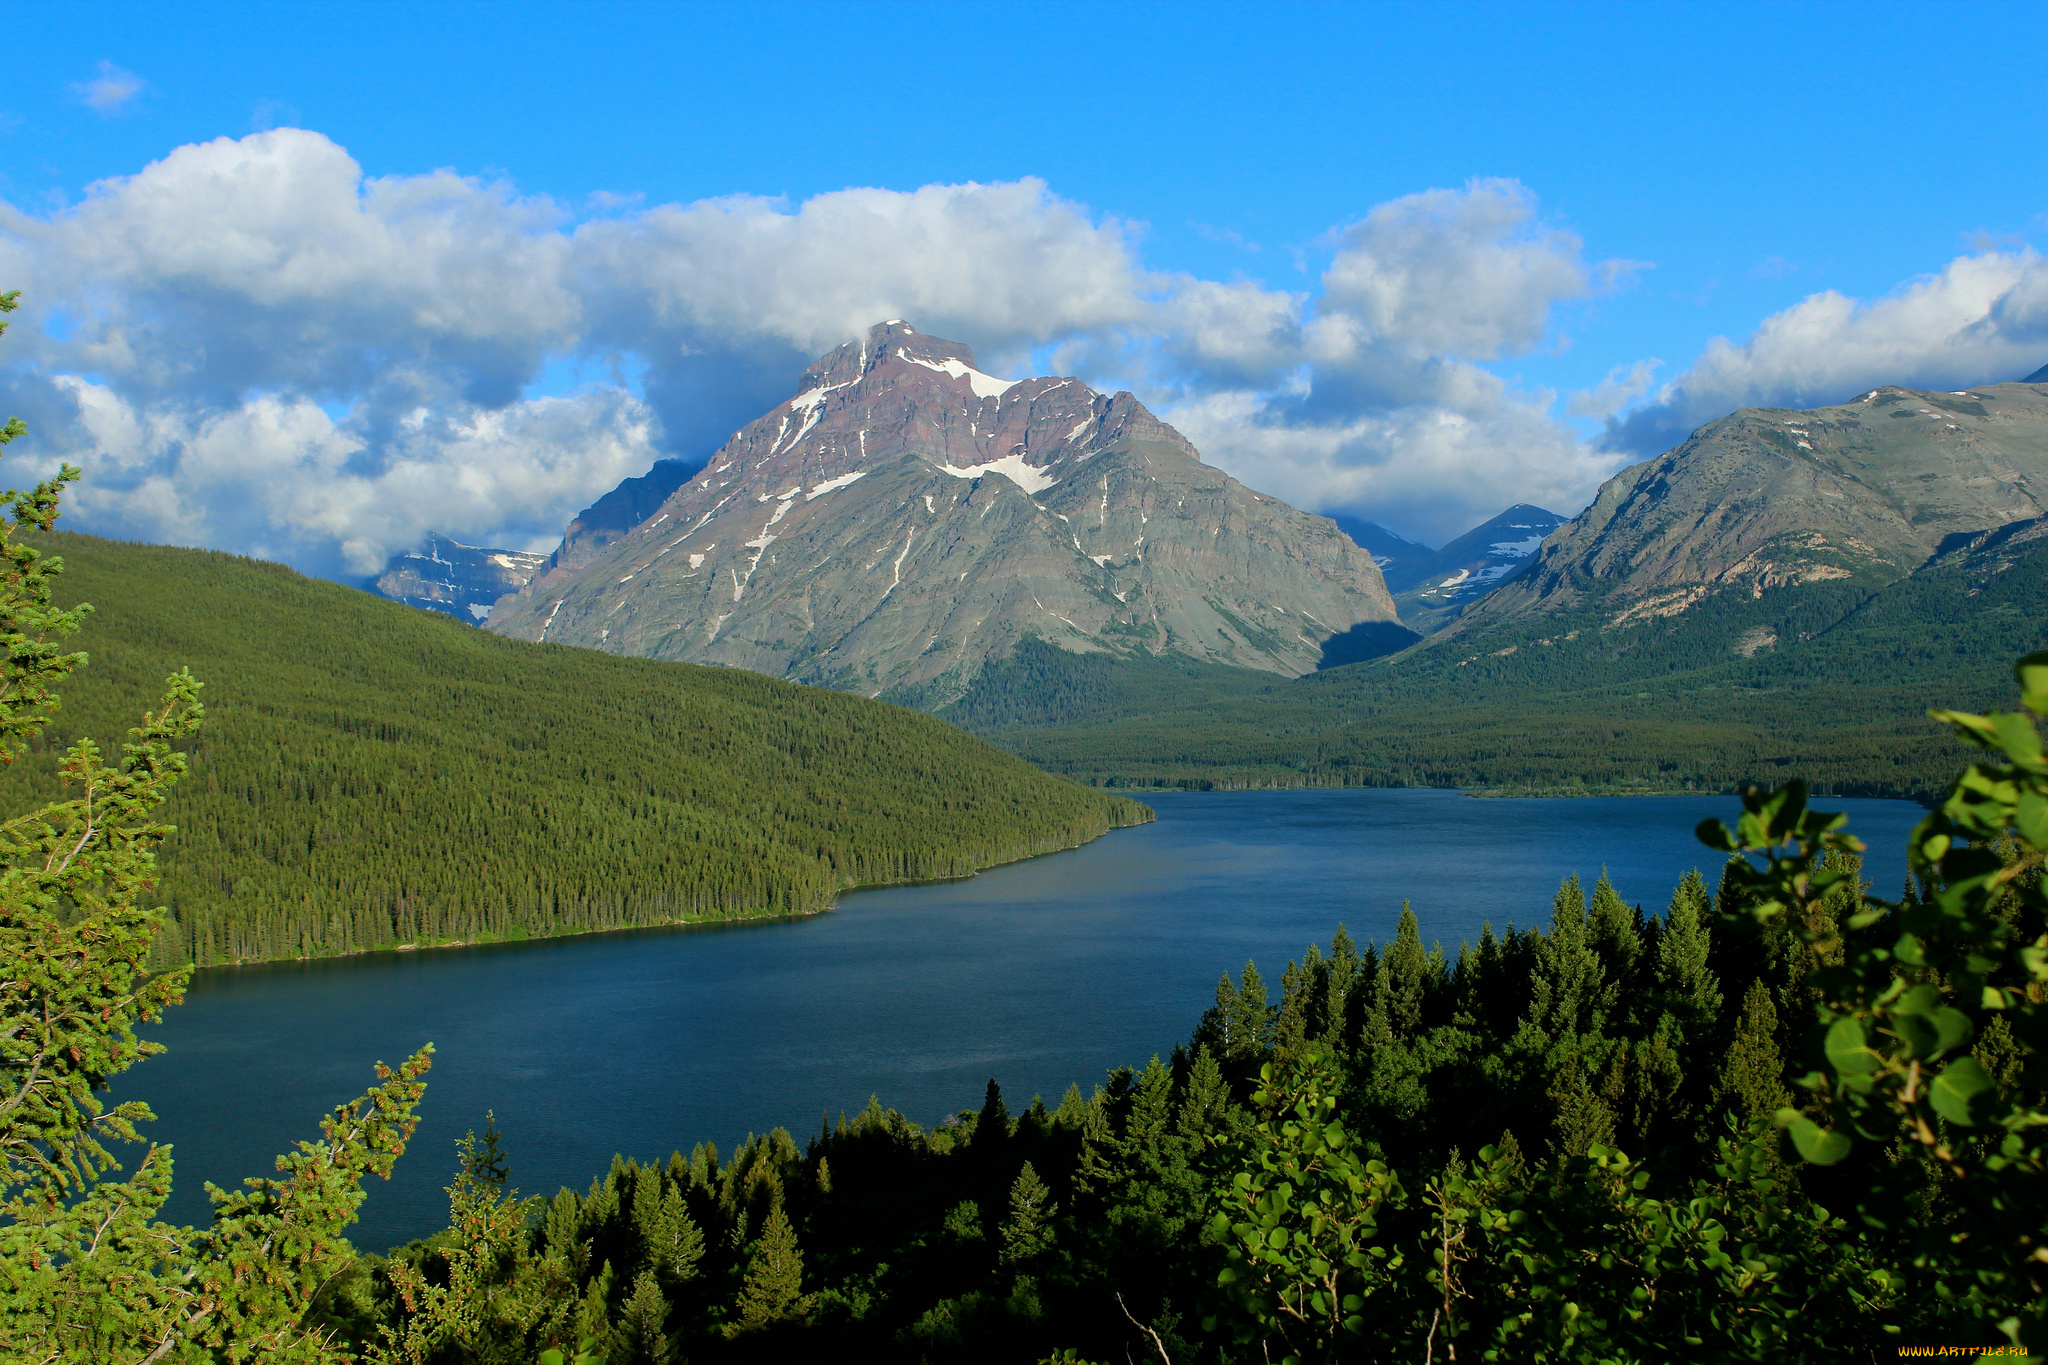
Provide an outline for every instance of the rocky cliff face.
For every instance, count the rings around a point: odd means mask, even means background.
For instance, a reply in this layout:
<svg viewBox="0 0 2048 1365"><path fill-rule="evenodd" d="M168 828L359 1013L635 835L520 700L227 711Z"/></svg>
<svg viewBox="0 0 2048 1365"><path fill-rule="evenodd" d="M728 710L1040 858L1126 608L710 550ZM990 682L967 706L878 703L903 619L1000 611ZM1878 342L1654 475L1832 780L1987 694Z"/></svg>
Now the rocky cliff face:
<svg viewBox="0 0 2048 1365"><path fill-rule="evenodd" d="M1602 487L1593 505L1545 541L1530 568L1466 610L1442 635L1463 637L1569 614L1582 627L1608 631L1680 617L1732 598L1762 599L1774 589L1821 585L1874 589L1916 571L1956 536L1970 536L2048 513L2048 386L2007 382L1948 394L1883 386L1843 405L1811 410L1745 409L1702 428L1672 452L1625 470Z"/></svg>
<svg viewBox="0 0 2048 1365"><path fill-rule="evenodd" d="M473 623L483 622L498 599L526 585L544 563L544 555L470 546L430 533L422 549L395 555L371 585L377 594L417 607L441 611Z"/></svg>
<svg viewBox="0 0 2048 1365"><path fill-rule="evenodd" d="M1033 636L1069 651L1185 655L1296 676L1316 669L1326 640L1364 622L1395 620L1395 609L1372 558L1329 522L1252 491L1202 461L1189 443L1125 392L1107 398L1073 379L998 380L977 370L971 350L891 321L820 359L799 381L797 396L740 431L642 523L579 567L564 562L493 612L489 627L512 635L654 657L723 664L935 707L957 696L985 664Z"/></svg>

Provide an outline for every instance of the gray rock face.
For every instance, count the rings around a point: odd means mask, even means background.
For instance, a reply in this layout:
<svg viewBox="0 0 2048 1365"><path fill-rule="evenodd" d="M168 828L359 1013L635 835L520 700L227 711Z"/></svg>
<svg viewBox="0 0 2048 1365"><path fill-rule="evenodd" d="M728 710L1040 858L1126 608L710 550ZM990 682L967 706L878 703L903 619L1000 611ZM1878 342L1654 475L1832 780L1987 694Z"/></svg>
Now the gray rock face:
<svg viewBox="0 0 2048 1365"><path fill-rule="evenodd" d="M1950 394L1881 387L1845 404L1813 410L1750 409L1706 425L1676 449L1609 479L1590 507L1544 542L1530 568L1472 606L1442 633L1445 637L1502 628L1530 615L1586 614L1604 630L1680 616L1727 592L1759 597L1772 588L1847 580L1874 587L1902 578L1929 560L1953 535L1978 533L2048 513L2048 389L2008 382Z"/></svg>
<svg viewBox="0 0 2048 1365"><path fill-rule="evenodd" d="M526 585L545 562L544 555L470 546L430 533L422 549L395 555L372 584L377 594L417 607L441 611L474 624L485 620L496 601Z"/></svg>
<svg viewBox="0 0 2048 1365"><path fill-rule="evenodd" d="M969 348L890 322L821 358L800 380L798 395L740 431L637 528L581 566L537 581L492 613L493 631L650 657L723 664L935 707L955 698L985 663L1033 636L1071 652L1174 653L1297 676L1317 668L1325 640L1363 622L1396 619L1379 569L1335 524L1250 490L1202 461L1189 443L1125 392L1106 398L1073 379L998 380L976 370Z"/></svg>

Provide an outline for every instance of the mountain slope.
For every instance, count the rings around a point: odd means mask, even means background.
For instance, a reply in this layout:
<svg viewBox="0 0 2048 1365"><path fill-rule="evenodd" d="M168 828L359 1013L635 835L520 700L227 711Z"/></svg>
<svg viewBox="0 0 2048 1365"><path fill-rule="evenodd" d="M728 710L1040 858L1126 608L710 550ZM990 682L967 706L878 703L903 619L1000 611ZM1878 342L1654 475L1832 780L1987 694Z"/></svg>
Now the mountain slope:
<svg viewBox="0 0 2048 1365"><path fill-rule="evenodd" d="M1425 634L1440 626L1526 568L1543 539L1569 519L1530 504L1517 504L1474 528L1424 558L1410 560L1387 579L1404 623Z"/></svg>
<svg viewBox="0 0 2048 1365"><path fill-rule="evenodd" d="M165 813L180 829L163 852L161 894L178 918L161 963L320 955L416 942L508 938L818 910L849 885L943 877L1083 842L1111 827L1150 818L1144 808L1052 778L928 715L731 670L652 662L512 641L271 564L211 552L113 543L58 533L41 541L66 559L58 600L96 605L80 639L93 660L63 688L63 710L42 749L0 773L4 801L16 811L53 787L51 750L84 733L113 743L157 697L164 677L184 664L205 682L206 723L192 750L193 769Z"/></svg>
<svg viewBox="0 0 2048 1365"><path fill-rule="evenodd" d="M1983 531L2048 513L2048 389L2015 382L1948 394L1882 387L1848 404L1814 410L1745 409L1704 427L1673 451L1625 470L1603 485L1594 503L1543 545L1530 568L1470 608L1427 647L1463 651L1487 639L1553 634L1559 625L1583 631L1667 630L1677 618L1710 614L1725 619L1730 650L1768 648L1772 625L1758 616L1767 593L1775 606L1789 600L1779 589L1803 588L1803 600L1848 604L1928 562L1949 535Z"/></svg>
<svg viewBox="0 0 2048 1365"><path fill-rule="evenodd" d="M618 653L720 664L937 707L959 697L987 664L1035 638L1072 652L1183 657L1293 676L1320 665L1324 642L1364 622L1394 622L1395 610L1374 562L1333 524L1251 491L1202 461L1192 447L1127 393L1105 398L1073 379L998 380L975 370L971 350L892 322L820 359L800 380L798 396L744 428L637 529L576 571L544 576L493 612L489 628L519 638L581 645Z"/></svg>

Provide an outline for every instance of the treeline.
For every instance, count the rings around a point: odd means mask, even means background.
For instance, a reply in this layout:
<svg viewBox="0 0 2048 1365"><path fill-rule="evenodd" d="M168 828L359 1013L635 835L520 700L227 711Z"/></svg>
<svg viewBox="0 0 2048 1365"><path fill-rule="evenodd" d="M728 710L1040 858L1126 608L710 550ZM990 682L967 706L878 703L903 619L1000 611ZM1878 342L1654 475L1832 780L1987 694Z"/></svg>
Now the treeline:
<svg viewBox="0 0 2048 1365"><path fill-rule="evenodd" d="M1398 658L1337 668L1292 681L1221 666L1069 655L1036 641L994 666L944 715L1053 771L1099 787L1188 789L1357 785L1561 791L1731 791L1800 774L1822 792L1927 799L1944 787L1964 753L1950 733L1924 715L1927 696L1948 696L1961 706L1988 705L2003 693L2009 659L2048 644L2048 541L1997 566L1937 565L1888 585L1856 580L1722 594L1681 615L1607 630L1609 610L1590 602L1575 613L1509 624L1482 638L1450 636ZM1755 631L1756 653L1744 658L1729 646Z"/></svg>
<svg viewBox="0 0 2048 1365"><path fill-rule="evenodd" d="M58 598L97 604L80 639L93 661L70 681L57 720L34 752L0 776L0 799L18 809L54 793L52 754L82 734L112 745L157 697L165 676L186 665L206 684L207 722L189 750L192 769L166 813L179 830L161 858L159 893L174 922L153 948L155 966L327 955L400 945L529 937L699 920L815 912L850 886L952 876L1076 844L1151 815L1141 806L1052 777L927 715L746 673L517 643L258 560L50 533L38 542L66 561Z"/></svg>
<svg viewBox="0 0 2048 1365"><path fill-rule="evenodd" d="M875 1104L800 1144L780 1129L724 1157L707 1145L651 1165L620 1159L584 1193L513 1203L495 1140L465 1150L452 1230L369 1261L328 1305L329 1325L365 1344L411 1324L439 1362L528 1359L547 1343L581 1341L610 1365L822 1358L989 1362L1443 1359L1614 1360L1890 1359L1898 1343L1995 1341L1998 1302L2025 1302L2039 1286L1968 1278L1916 1255L1930 1241L1983 1233L1944 1161L1904 1140L1884 1159L1906 1179L1917 1227L1872 1227L1852 1217L1858 1173L1802 1163L1771 1125L1792 1092L1830 962L1809 931L1850 923L1867 908L1855 858L1833 851L1825 866L1840 879L1799 917L1742 928L1762 892L1735 867L1712 889L1695 871L1651 917L1601 877L1588 897L1575 877L1561 885L1542 928L1485 932L1453 954L1425 944L1405 911L1393 942L1358 946L1342 931L1285 968L1275 992L1253 964L1219 982L1214 1005L1174 1055L1013 1115L993 1080L982 1105L928 1131ZM432 1331L399 1292L489 1262L489 1311L463 1327ZM2045 1075L2002 1019L1978 1035L1974 1052L2003 1094L2040 1106ZM2020 941L2040 934L2038 854L2008 843L2002 856L2019 874L2003 903ZM1888 922L1907 921L1924 902L1916 886ZM1298 1300L1260 1286L1295 1275Z"/></svg>

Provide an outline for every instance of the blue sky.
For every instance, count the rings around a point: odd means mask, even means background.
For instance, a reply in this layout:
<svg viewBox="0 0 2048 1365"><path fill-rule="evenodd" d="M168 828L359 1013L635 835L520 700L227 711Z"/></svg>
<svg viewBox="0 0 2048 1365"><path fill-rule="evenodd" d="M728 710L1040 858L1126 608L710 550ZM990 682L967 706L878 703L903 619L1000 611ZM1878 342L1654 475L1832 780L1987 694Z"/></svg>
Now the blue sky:
<svg viewBox="0 0 2048 1365"><path fill-rule="evenodd" d="M349 573L427 529L524 545L656 455L688 457L786 392L791 366L883 305L977 345L988 365L1053 367L1144 396L1238 477L1304 505L1348 508L1435 543L1517 499L1575 512L1605 474L1743 402L1835 402L1874 382L1990 383L2048 363L2048 289L2035 248L2048 237L2047 50L2036 8L2011 6L534 5L14 6L8 17L16 70L0 101L0 265L30 306L0 349L0 394L102 482L81 517L110 530L274 554L319 572ZM332 260L365 234L326 234L353 162L358 203L380 234L437 214L448 255L405 286L417 309L360 284L392 273L372 254L316 288L291 261ZM925 187L1032 183L1030 193L910 198ZM734 197L752 206L668 221L659 210ZM208 360L173 375L180 337L204 339ZM428 251L392 237L399 267ZM504 295L545 276L524 308ZM473 268L473 291L435 292Z"/></svg>

